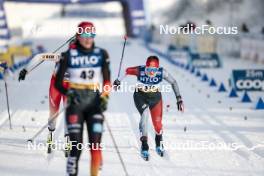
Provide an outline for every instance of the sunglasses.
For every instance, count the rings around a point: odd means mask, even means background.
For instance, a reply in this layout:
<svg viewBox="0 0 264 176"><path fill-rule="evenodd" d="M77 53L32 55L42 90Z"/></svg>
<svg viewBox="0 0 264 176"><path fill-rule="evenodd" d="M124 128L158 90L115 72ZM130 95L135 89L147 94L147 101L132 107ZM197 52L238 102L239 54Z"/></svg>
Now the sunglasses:
<svg viewBox="0 0 264 176"><path fill-rule="evenodd" d="M85 32L79 35L81 36L79 37L84 38L95 38L96 34L94 33L89 33Z"/></svg>
<svg viewBox="0 0 264 176"><path fill-rule="evenodd" d="M146 67L146 72L157 72L158 70L158 68L154 67Z"/></svg>

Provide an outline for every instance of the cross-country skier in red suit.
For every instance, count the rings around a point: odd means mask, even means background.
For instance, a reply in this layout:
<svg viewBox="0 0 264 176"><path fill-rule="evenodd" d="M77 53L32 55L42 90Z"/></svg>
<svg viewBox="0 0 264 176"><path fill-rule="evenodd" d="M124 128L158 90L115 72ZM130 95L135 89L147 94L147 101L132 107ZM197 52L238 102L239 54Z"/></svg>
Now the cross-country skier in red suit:
<svg viewBox="0 0 264 176"><path fill-rule="evenodd" d="M66 102L66 96L60 93L55 87L55 76L58 70L59 64L59 62L56 62L55 65L50 81L49 92L49 108L48 129L49 132L47 140L48 152L49 153L51 153L53 144L54 142L53 137L54 139L53 134L56 128L56 122L58 115L60 104L62 101L65 106ZM30 70L36 66L40 61L37 57L35 59L31 60L27 67L21 70L19 74L19 81L24 80L28 72L28 70ZM65 124L65 139L66 143L65 148L65 154L67 157L69 150L69 137L67 129ZM63 85L67 90L69 87L69 81L68 83L69 74L65 73L63 81ZM70 48L74 47L72 43L74 42L70 43L69 48Z"/></svg>
<svg viewBox="0 0 264 176"><path fill-rule="evenodd" d="M142 143L141 148L141 156L147 161L149 157L148 149L149 151L148 141L147 128L147 124L148 108L150 111L152 121L156 134L155 138L156 148L157 153L162 157L164 153L164 148L162 144L162 113L163 109L162 100L162 96L159 88L159 84L164 80L170 83L176 97L178 110L183 112L184 110L183 102L180 93L177 82L164 68L159 66L159 60L157 56L149 56L146 61L146 65L130 67L126 69L125 76L130 75L136 76L139 83L136 87L134 94L134 101L135 105L141 116L139 127L140 132L141 136L140 139ZM114 81L114 87L117 88L121 83L120 81L124 78L119 78Z"/></svg>

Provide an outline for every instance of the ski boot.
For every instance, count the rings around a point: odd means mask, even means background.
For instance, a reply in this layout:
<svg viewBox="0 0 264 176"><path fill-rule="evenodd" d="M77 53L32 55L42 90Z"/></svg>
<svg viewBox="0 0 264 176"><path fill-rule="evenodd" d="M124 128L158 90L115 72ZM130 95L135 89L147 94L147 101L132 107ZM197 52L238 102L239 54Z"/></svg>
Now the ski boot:
<svg viewBox="0 0 264 176"><path fill-rule="evenodd" d="M162 134L158 135L156 133L155 140L156 146L156 150L157 154L161 156L162 158L164 155L164 148L162 142Z"/></svg>
<svg viewBox="0 0 264 176"><path fill-rule="evenodd" d="M141 150L141 157L146 161L150 160L149 159L149 147L147 141L147 137L143 136L142 138L141 136L141 143L142 141Z"/></svg>
<svg viewBox="0 0 264 176"><path fill-rule="evenodd" d="M53 148L54 148L53 139L53 131L48 130L50 131L49 132L47 140L47 153L50 154L51 153Z"/></svg>
<svg viewBox="0 0 264 176"><path fill-rule="evenodd" d="M69 135L65 135L65 147L64 150L66 159L68 156L69 156L71 148L71 143L70 142Z"/></svg>
<svg viewBox="0 0 264 176"><path fill-rule="evenodd" d="M141 157L146 161L150 160L149 159L149 152L146 150L141 150Z"/></svg>

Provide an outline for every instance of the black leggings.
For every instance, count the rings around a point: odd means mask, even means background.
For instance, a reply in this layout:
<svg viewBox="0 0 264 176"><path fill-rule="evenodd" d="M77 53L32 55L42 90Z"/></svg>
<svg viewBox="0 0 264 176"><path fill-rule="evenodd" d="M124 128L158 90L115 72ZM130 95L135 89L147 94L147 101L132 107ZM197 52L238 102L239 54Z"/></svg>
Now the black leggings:
<svg viewBox="0 0 264 176"><path fill-rule="evenodd" d="M88 138L89 144L84 144L83 147L90 146L91 156L91 175L96 175L100 166L101 162L101 150L100 146L103 129L103 122L104 118L101 112L100 107L100 101L99 94L94 92L92 94L91 92L87 94L82 92L78 91L82 96L81 98L87 103L82 103L77 105L73 103L69 102L69 105L66 111L66 121L70 139L72 146L68 159L67 166L67 173L71 176L77 176L78 172L78 162L81 154L81 150L83 142L83 126L85 122L88 130Z"/></svg>
<svg viewBox="0 0 264 176"><path fill-rule="evenodd" d="M140 114L142 114L143 113L145 109L149 107L151 109L157 104L159 103L162 98L161 92L147 92L149 93L139 91L135 91L133 96L135 105Z"/></svg>

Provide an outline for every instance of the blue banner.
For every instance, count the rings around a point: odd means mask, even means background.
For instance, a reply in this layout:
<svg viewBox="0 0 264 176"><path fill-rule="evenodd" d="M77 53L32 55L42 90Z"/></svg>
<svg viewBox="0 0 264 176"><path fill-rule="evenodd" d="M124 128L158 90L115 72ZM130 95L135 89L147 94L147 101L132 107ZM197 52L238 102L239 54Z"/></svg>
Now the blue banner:
<svg viewBox="0 0 264 176"><path fill-rule="evenodd" d="M169 45L167 50L167 54L173 59L187 59L189 58L190 48L188 47L184 47L180 48L172 45Z"/></svg>
<svg viewBox="0 0 264 176"><path fill-rule="evenodd" d="M264 70L262 69L244 69L242 70L234 70L232 71L231 82L233 88L239 91L245 90L250 91L264 91Z"/></svg>
<svg viewBox="0 0 264 176"><path fill-rule="evenodd" d="M213 53L207 54L191 53L190 52L189 63L189 64L195 67L200 68L219 68L223 65L222 64L218 55L219 54Z"/></svg>

